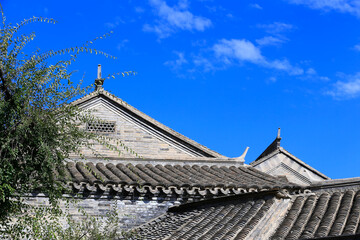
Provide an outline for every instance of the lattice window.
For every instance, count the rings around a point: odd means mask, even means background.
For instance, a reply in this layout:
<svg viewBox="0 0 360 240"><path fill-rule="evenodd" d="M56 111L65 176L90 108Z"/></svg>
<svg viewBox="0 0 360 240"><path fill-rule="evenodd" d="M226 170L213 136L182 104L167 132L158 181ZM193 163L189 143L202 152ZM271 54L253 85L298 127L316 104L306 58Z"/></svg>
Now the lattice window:
<svg viewBox="0 0 360 240"><path fill-rule="evenodd" d="M87 123L87 125L86 130L90 132L108 133L112 133L115 132L115 122L112 122L102 121L100 122L93 122Z"/></svg>

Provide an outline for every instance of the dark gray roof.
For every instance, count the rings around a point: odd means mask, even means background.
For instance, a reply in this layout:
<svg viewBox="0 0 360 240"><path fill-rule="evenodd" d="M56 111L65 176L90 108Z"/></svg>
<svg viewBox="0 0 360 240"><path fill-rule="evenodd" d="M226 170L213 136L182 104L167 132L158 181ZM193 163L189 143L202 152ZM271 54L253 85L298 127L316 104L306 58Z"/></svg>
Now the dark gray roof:
<svg viewBox="0 0 360 240"><path fill-rule="evenodd" d="M357 182L357 178L347 180L332 180L327 183L328 188L318 189L314 192L308 191L298 194L281 196L282 190L253 193L215 198L210 200L205 200L170 208L167 213L133 230L136 235L135 239L220 239L274 239L278 240L291 239L360 239L360 186ZM331 186L335 183L345 182L347 186ZM349 191L350 182L354 183Z"/></svg>
<svg viewBox="0 0 360 240"><path fill-rule="evenodd" d="M360 234L360 228L359 224L360 216L360 191L354 191L350 190L345 192L320 192L316 194L296 197L291 207L286 216L271 239L332 239L328 237L335 237L344 236L343 240L347 236L352 236L356 234Z"/></svg>
<svg viewBox="0 0 360 240"><path fill-rule="evenodd" d="M126 164L119 163L115 165L108 162L95 164L90 162L86 163L80 162L70 162L66 165L68 182L78 189L82 186L91 191L110 189L120 191L131 187L136 188L140 192L173 191L178 194L181 193L194 194L194 190L202 195L235 194L264 190L286 188L301 188L298 186L279 178L274 177L259 171L252 167L248 166L218 166L214 165L210 166L202 165L180 165Z"/></svg>
<svg viewBox="0 0 360 240"><path fill-rule="evenodd" d="M275 199L273 196L269 195L258 198L235 196L215 199L210 201L203 201L192 204L188 204L177 207L170 208L166 214L138 228L134 229L134 239L170 239L174 240L201 239L244 239L265 214L274 203Z"/></svg>

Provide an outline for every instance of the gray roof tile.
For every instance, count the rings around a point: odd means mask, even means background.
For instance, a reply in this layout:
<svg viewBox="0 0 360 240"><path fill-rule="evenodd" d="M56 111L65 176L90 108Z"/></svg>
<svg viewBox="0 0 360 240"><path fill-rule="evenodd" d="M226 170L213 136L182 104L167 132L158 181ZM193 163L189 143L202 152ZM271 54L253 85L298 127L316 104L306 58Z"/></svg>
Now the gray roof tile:
<svg viewBox="0 0 360 240"><path fill-rule="evenodd" d="M246 199L237 196L223 198L212 201L203 201L196 204L188 204L177 207L170 208L166 214L134 230L135 235L134 239L170 239L174 240L201 239L244 239L259 221L266 213L275 201L273 197L265 197Z"/></svg>
<svg viewBox="0 0 360 240"><path fill-rule="evenodd" d="M94 164L89 162L85 164L82 162L69 162L66 167L67 171L66 174L71 178L66 181L71 184L72 182L77 184L77 186L84 185L98 186L115 185L139 187L164 188L191 189L196 187L202 190L209 189L221 189L225 190L234 189L237 191L241 189L256 191L267 189L292 188L300 188L297 185L261 172L252 167L246 166L232 166L228 167L189 165L171 165L135 164L137 165L129 164L124 165L120 163L116 165L109 163L105 164L101 163Z"/></svg>
<svg viewBox="0 0 360 240"><path fill-rule="evenodd" d="M287 215L279 226L272 238L273 239L315 239L319 238L352 235L360 233L360 228L359 224L360 216L360 191L355 192L355 191L350 190L345 192L336 192L330 193L324 192L316 195L304 196L297 196Z"/></svg>

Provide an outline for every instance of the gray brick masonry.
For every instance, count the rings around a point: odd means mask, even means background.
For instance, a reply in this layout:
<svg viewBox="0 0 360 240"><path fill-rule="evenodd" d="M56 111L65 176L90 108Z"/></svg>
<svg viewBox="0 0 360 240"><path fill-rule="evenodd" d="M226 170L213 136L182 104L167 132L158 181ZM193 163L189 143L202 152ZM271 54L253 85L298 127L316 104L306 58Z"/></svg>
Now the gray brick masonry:
<svg viewBox="0 0 360 240"><path fill-rule="evenodd" d="M180 199L165 199L161 197L152 197L151 199L147 199L140 197L134 200L128 199L122 199L116 196L110 198L107 196L92 195L85 198L75 198L75 203L66 204L66 200L61 200L60 203L62 209L67 212L76 219L80 220L86 217L83 213L79 212L79 209L83 209L87 214L85 215L99 217L100 222L106 220L106 215L112 208L116 207L120 220L119 224L122 229L129 229L145 223L152 219L157 217L166 212L170 206L181 204ZM48 199L42 194L38 194L26 198L25 202L29 203L33 206L43 206L48 204Z"/></svg>
<svg viewBox="0 0 360 240"><path fill-rule="evenodd" d="M104 133L104 135L122 142L127 147L133 150L141 156L145 158L182 158L191 157L192 155L179 149L156 136L153 135L143 129L135 123L113 110L108 108L104 104L100 103L90 108L95 112L91 113L95 116L100 118L105 121L115 122L115 133ZM119 153L115 151L110 150L106 147L100 144L96 144L92 147L106 157L119 157ZM121 150L120 157L135 157L134 154L130 153L123 147L119 146L118 149ZM94 153L88 149L84 149L83 152L86 156L90 156ZM117 145L116 141L111 141L112 145Z"/></svg>

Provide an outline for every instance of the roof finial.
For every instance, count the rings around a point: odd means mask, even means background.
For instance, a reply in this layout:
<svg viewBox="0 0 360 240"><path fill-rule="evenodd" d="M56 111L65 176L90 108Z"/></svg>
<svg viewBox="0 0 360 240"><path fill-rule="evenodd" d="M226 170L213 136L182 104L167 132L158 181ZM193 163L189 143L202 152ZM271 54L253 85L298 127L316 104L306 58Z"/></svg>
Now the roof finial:
<svg viewBox="0 0 360 240"><path fill-rule="evenodd" d="M104 89L103 88L104 79L102 78L101 77L101 64L98 64L97 73L97 78L95 80L95 91L100 90Z"/></svg>
<svg viewBox="0 0 360 240"><path fill-rule="evenodd" d="M255 161L257 161L257 160L270 154L271 153L272 153L280 148L280 144L281 140L280 131L282 129L278 128L277 136L276 137L274 141L265 149Z"/></svg>
<svg viewBox="0 0 360 240"><path fill-rule="evenodd" d="M277 136L274 142L275 144L276 142L276 148L279 148L280 146L281 137L280 134L281 129L279 127L278 129Z"/></svg>
<svg viewBox="0 0 360 240"><path fill-rule="evenodd" d="M236 158L234 158L234 160L242 162L245 162L245 157L249 149L249 147L246 147L246 148L242 155Z"/></svg>
<svg viewBox="0 0 360 240"><path fill-rule="evenodd" d="M280 134L281 129L279 128L278 127L277 138L277 139L281 139Z"/></svg>
<svg viewBox="0 0 360 240"><path fill-rule="evenodd" d="M97 74L97 78L100 79L101 79L101 64L98 64Z"/></svg>

